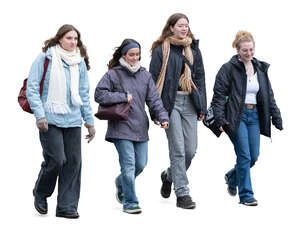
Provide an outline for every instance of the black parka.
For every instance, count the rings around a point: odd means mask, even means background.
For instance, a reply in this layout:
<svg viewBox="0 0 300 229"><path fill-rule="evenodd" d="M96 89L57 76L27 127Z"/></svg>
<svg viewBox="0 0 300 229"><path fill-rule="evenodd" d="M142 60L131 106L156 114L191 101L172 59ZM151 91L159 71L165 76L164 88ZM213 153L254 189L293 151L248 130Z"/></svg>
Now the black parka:
<svg viewBox="0 0 300 229"><path fill-rule="evenodd" d="M245 101L247 82L247 77L245 68L243 63L239 60L237 54L231 58L231 60L223 65L217 74L214 87L214 93L212 101L212 106L217 126L222 126L227 134L231 137L234 137L240 124L240 121L242 116L242 112L245 106ZM270 65L266 63L253 58L252 62L256 71L259 84L259 90L257 94L257 108L259 117L260 129L260 133L268 137L271 137L271 119L276 128L282 130L282 120L279 108L277 107L272 88L267 73L269 66ZM229 99L225 99L227 95Z"/></svg>
<svg viewBox="0 0 300 229"><path fill-rule="evenodd" d="M161 98L163 102L165 108L168 112L170 116L175 104L176 93L178 89L178 83L180 76L182 73L183 65L186 58L182 54L183 46L175 46L171 44L170 47L170 52L165 75L165 79L162 93ZM194 63L191 70L192 75L192 79L198 89L199 90L193 90L192 94L190 95L198 115L206 113L207 107L205 77L204 69L203 65L202 56L198 46L199 40L192 40L191 47L194 59ZM152 57L149 70L151 72L153 79L156 85L159 75L161 71L162 61L162 45L158 45L152 52Z"/></svg>

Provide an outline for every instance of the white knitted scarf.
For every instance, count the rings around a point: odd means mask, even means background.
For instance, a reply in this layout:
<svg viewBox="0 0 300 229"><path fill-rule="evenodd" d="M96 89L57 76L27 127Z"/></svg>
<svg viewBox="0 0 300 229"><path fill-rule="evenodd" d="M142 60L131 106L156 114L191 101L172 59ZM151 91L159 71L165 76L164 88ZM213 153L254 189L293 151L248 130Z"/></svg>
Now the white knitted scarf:
<svg viewBox="0 0 300 229"><path fill-rule="evenodd" d="M81 61L81 57L80 52L78 48L71 52L67 51L60 47L60 44L55 46L51 47L52 57L52 64L50 74L48 94L47 101L45 105L45 110L50 113L63 114L70 113L71 111L67 103L67 93L66 76L62 61L69 65L70 71L70 83L71 99L72 105L77 106L82 105L82 101L79 95L79 69L78 65Z"/></svg>
<svg viewBox="0 0 300 229"><path fill-rule="evenodd" d="M138 63L134 66L131 66L122 56L119 60L119 62L122 66L126 68L132 73L136 73L140 68L141 67L140 62L136 62Z"/></svg>

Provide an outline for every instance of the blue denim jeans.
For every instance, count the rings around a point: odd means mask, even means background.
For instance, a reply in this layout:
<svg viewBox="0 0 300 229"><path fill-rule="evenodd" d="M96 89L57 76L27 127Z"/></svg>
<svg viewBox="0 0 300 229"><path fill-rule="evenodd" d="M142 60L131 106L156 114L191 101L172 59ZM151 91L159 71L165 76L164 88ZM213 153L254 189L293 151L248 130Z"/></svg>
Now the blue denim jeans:
<svg viewBox="0 0 300 229"><path fill-rule="evenodd" d="M119 156L119 161L121 168L121 174L117 178L116 183L119 189L123 194L123 208L125 209L136 206L139 204L136 194L135 189L135 178L142 172L145 167L147 163L148 156L148 142L135 142L127 140L119 139L113 139L114 144L118 152Z"/></svg>
<svg viewBox="0 0 300 229"><path fill-rule="evenodd" d="M254 165L257 160L259 155L260 141L260 130L258 114L256 109L250 110L244 108L241 121L237 133L235 137L231 139L237 156L236 166L226 174L228 178L228 184L233 188L238 187L240 202L242 203L252 198L253 198L253 192L251 182L250 172L250 168Z"/></svg>
<svg viewBox="0 0 300 229"><path fill-rule="evenodd" d="M177 197L182 196L189 195L188 180L186 172L190 166L193 158L196 152L197 146L197 113L191 100L189 95L185 95L177 94L174 107L171 114L169 121L169 127L166 131L167 136L168 140L170 163L170 167L167 171L167 179L174 183L174 187L175 193Z"/></svg>

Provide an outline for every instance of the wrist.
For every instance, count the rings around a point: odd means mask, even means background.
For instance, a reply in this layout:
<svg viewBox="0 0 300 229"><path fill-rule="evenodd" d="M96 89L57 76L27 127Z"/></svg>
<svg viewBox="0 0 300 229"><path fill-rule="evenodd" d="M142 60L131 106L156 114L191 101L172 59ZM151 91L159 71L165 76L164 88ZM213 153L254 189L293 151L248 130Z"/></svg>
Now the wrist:
<svg viewBox="0 0 300 229"><path fill-rule="evenodd" d="M91 128L95 126L90 124L89 124L86 123L83 125L87 128Z"/></svg>

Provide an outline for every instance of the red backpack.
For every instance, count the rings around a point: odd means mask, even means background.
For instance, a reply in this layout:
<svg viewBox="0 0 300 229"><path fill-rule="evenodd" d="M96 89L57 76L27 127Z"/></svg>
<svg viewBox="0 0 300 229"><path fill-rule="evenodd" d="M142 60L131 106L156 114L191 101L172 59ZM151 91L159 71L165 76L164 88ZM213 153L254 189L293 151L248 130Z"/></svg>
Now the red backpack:
<svg viewBox="0 0 300 229"><path fill-rule="evenodd" d="M27 82L27 78L23 81L23 85L19 93L18 98L18 102L22 109L27 112L32 114L33 113L31 109L28 101L26 96ZM40 83L40 95L42 94L45 77L49 62L49 59L47 58L45 58L44 66L44 70L42 79Z"/></svg>

